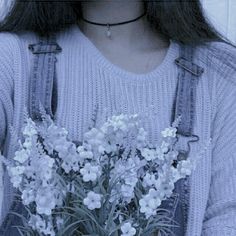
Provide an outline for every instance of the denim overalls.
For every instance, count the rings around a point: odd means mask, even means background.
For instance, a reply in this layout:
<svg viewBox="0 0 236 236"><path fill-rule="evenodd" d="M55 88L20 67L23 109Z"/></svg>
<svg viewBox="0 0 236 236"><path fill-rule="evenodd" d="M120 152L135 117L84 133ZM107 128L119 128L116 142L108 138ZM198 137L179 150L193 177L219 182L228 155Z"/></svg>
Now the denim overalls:
<svg viewBox="0 0 236 236"><path fill-rule="evenodd" d="M34 59L29 84L29 95L28 104L29 114L33 120L40 120L40 104L42 104L48 114L53 117L56 111L57 104L56 61L56 54L61 52L61 48L56 42L56 37L53 35L47 38L40 37L39 43L29 45L29 50L34 54ZM203 69L197 65L193 63L194 47L180 44L180 57L175 60L177 66L179 71L178 76L178 83L175 100L173 104L173 117L171 117L172 122L177 117L181 116L181 122L178 129L179 140L183 137L188 139L184 148L179 150L180 152L179 159L187 158L190 148L190 142L198 141L198 136L194 135L193 133L196 93L196 89L199 78L203 72ZM163 202L161 207L169 211L169 217L178 223L180 227L175 227L171 228L174 236L184 236L186 232L189 203L189 193L190 191L189 178L186 178L177 182L175 188L173 196ZM19 236L20 234L13 228L11 226L20 224L20 220L11 214L9 214L5 219L0 229L0 236ZM23 207L19 201L15 201L12 205L19 212L23 212ZM172 235L169 233L167 234L160 234L163 235Z"/></svg>

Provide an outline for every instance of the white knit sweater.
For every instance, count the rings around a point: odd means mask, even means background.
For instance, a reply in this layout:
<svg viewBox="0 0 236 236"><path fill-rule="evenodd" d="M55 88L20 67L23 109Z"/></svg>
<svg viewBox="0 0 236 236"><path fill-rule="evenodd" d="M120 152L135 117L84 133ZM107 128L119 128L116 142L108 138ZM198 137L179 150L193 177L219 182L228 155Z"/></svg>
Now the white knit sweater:
<svg viewBox="0 0 236 236"><path fill-rule="evenodd" d="M135 74L124 70L108 61L75 24L58 34L58 42L63 51L57 55L58 100L57 123L69 130L72 140L81 140L84 132L91 126L94 113L98 107L97 120L97 125L105 121L106 117L117 112L130 113L139 113L144 126L149 134L149 142L160 142L160 131L170 125L172 108L177 84L177 67L173 61L179 56L179 44L173 40L164 60L155 70L145 74ZM223 43L211 43L207 47L201 46L197 47L196 58L198 64L204 68L205 72L199 82L197 90L196 113L194 132L200 137L200 141L192 145L190 156L191 159L199 152L207 141L212 138L212 144L204 154L191 177L190 207L187 232L187 236L222 236L227 235L236 236L236 60L236 50ZM13 124L15 130L19 133L22 125L24 107L27 103L28 92L27 87L29 78L32 55L28 49L28 44L36 41L36 36L28 31L21 34L0 33L0 140L4 151L11 159L13 152L11 145L11 140L6 137L9 125Z"/></svg>

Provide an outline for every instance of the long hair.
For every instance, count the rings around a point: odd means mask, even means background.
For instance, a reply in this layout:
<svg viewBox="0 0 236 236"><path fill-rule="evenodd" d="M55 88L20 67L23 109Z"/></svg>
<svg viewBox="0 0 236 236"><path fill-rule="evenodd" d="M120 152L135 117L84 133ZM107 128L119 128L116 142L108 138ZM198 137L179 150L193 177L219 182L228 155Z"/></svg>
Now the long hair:
<svg viewBox="0 0 236 236"><path fill-rule="evenodd" d="M212 41L227 41L208 21L204 14L201 4L199 0L159 0L155 1L149 0L144 1L147 14L147 18L153 28L163 35L170 39L176 40L182 43L189 44L199 44ZM5 31L18 32L24 30L29 30L45 36L51 34L49 33L60 31L72 24L75 24L81 16L81 0L74 1L70 0L64 1L49 0L45 1L37 0L13 0L15 1L9 13L0 24L0 31Z"/></svg>

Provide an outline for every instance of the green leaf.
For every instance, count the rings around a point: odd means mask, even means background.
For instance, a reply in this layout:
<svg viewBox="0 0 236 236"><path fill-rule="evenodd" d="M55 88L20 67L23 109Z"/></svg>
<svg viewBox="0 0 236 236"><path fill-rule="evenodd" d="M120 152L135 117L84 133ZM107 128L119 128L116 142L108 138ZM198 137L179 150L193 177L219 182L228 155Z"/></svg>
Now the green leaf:
<svg viewBox="0 0 236 236"><path fill-rule="evenodd" d="M73 235L69 232L72 230L74 231L75 226L77 228L79 224L86 221L87 220L79 220L77 221L76 221L70 224L64 229L63 228L62 232L59 234L63 236L66 235Z"/></svg>

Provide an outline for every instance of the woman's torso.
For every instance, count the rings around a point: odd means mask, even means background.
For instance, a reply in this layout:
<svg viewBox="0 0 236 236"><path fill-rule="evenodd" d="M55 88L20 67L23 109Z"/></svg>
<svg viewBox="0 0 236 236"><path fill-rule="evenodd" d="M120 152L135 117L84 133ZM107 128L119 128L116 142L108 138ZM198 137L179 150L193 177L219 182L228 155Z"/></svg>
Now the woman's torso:
<svg viewBox="0 0 236 236"><path fill-rule="evenodd" d="M179 44L172 42L165 58L161 65L151 72L145 74L139 75L126 71L110 63L79 30L75 25L66 32L59 34L57 40L63 51L57 56L58 102L56 116L56 122L67 129L72 140L82 140L83 133L87 131L89 127L103 123L109 115L120 113L139 113L144 128L148 131L148 138L151 143L155 143L160 141L160 132L171 124L172 109L176 91L178 73L178 69L174 61L179 55ZM209 86L213 86L207 78L207 72L199 82L197 91L196 108L196 121L194 127L194 131L200 138L200 143L193 145L191 152L192 157L196 153L199 147L210 138L211 119L214 112L212 104L212 97L213 89L209 91ZM15 96L15 111L13 115L14 125L19 129L22 124L24 104L27 104L27 91L28 81L30 74L30 66L32 62L32 56L28 50L28 44L37 39L33 36L23 36L21 39L21 50L28 52L24 55L20 55L22 64L17 68L24 68L23 75L17 78L20 80L14 82ZM210 152L206 158L210 160ZM96 116L96 123L92 122ZM25 96L20 96L21 92Z"/></svg>

